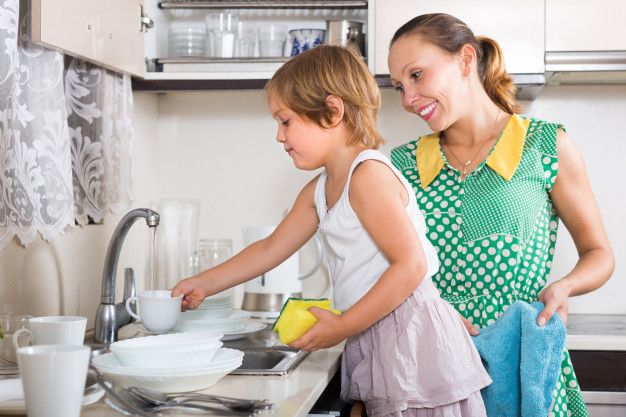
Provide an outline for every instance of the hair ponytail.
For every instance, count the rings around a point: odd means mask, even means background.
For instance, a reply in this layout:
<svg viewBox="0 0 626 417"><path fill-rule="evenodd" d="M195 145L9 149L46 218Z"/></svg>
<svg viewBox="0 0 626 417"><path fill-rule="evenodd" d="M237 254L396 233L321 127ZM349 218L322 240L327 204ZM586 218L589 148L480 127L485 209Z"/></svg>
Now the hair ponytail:
<svg viewBox="0 0 626 417"><path fill-rule="evenodd" d="M508 113L514 113L520 110L515 98L517 92L517 88L506 71L502 52L497 42L490 38L482 36L477 36L476 39L480 47L478 70L484 89L493 102L497 104L501 109Z"/></svg>
<svg viewBox="0 0 626 417"><path fill-rule="evenodd" d="M417 35L441 49L453 54L458 53L464 45L468 44L473 46L477 54L477 69L484 88L491 100L504 111L511 114L520 110L515 98L517 90L506 71L502 52L496 41L486 37L476 37L469 27L459 19L446 13L431 13L417 16L406 23L397 30L392 38L390 47L400 38L407 35Z"/></svg>

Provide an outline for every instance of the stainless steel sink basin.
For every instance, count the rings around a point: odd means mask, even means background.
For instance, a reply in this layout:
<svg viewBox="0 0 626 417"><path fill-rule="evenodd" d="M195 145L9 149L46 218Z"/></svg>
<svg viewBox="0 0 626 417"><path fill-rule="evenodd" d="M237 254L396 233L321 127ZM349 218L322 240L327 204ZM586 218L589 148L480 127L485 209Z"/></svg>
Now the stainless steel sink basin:
<svg viewBox="0 0 626 417"><path fill-rule="evenodd" d="M225 342L223 346L242 350L244 354L242 366L230 373L234 375L285 375L292 371L308 354L308 352L298 350L279 344L276 334L269 329L265 329L248 338L234 341Z"/></svg>

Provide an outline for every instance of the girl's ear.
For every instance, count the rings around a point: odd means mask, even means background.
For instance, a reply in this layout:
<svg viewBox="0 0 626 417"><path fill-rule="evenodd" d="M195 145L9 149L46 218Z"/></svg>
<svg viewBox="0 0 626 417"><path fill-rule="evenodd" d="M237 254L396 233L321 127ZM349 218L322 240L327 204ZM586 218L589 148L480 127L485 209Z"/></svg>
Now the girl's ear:
<svg viewBox="0 0 626 417"><path fill-rule="evenodd" d="M469 44L465 44L459 52L460 56L460 60L461 74L462 78L467 79L471 76L473 67L477 65L477 56L475 48Z"/></svg>
<svg viewBox="0 0 626 417"><path fill-rule="evenodd" d="M343 120L344 114L344 103L342 99L338 97L333 95L329 95L326 99L326 104L330 112L331 117L330 118L328 127L334 127L338 125Z"/></svg>

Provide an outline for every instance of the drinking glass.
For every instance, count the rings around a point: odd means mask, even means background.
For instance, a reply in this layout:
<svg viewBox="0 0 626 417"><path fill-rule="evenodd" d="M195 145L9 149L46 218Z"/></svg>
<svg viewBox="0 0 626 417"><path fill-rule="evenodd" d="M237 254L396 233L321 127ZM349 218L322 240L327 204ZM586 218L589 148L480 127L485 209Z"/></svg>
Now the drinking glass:
<svg viewBox="0 0 626 417"><path fill-rule="evenodd" d="M21 329L28 329L28 320L32 317L29 315L0 315L0 331L2 331L4 338L0 339L0 369L2 369L2 365L5 365L6 360L6 367L11 367L16 366L17 362L16 350L12 342L12 338L14 333ZM25 344L27 335L23 335L23 343Z"/></svg>
<svg viewBox="0 0 626 417"><path fill-rule="evenodd" d="M239 20L237 15L230 13L214 13L206 15L205 21L208 33L207 42L207 48L209 57L229 58L233 57L235 46L235 40L237 27Z"/></svg>
<svg viewBox="0 0 626 417"><path fill-rule="evenodd" d="M258 27L259 49L260 57L282 57L284 53L284 47L287 36L287 27L280 25L262 25Z"/></svg>
<svg viewBox="0 0 626 417"><path fill-rule="evenodd" d="M212 238L210 239L200 239L199 248L193 255L191 259L192 268L196 274L200 272L218 265L229 259L232 255L232 239L218 239ZM208 297L207 300L230 297L232 305L233 288L229 288L221 292Z"/></svg>
<svg viewBox="0 0 626 417"><path fill-rule="evenodd" d="M249 23L241 21L239 21L237 27L235 42L234 57L255 57L256 41L256 32L254 27L251 27Z"/></svg>
<svg viewBox="0 0 626 417"><path fill-rule="evenodd" d="M157 228L156 249L156 258L153 265L148 265L146 277L146 290L159 290L170 289L180 280L193 274L189 267L189 259L197 247L198 228L200 204L199 200L169 199L159 200L157 211L160 216L160 223ZM154 270L154 279L151 277Z"/></svg>

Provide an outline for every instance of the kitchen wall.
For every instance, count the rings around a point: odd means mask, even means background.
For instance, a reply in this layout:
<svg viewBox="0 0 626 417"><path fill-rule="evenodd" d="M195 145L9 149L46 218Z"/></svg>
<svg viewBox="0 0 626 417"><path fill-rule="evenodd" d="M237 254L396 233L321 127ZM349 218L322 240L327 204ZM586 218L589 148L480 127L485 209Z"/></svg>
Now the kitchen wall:
<svg viewBox="0 0 626 417"><path fill-rule="evenodd" d="M170 92L163 94L141 92L135 93L135 126L136 148L135 186L136 206L146 205L160 198L195 198L201 200L200 237L225 237L234 239L235 252L242 247L242 227L277 223L293 201L302 185L316 173L297 171L274 139L275 123L267 113L262 91ZM618 261L614 277L601 289L591 294L572 299L570 311L574 313L626 313L622 295L626 293L625 268L620 262L620 255L626 251L626 224L620 216L626 199L623 189L626 122L626 86L545 87L538 99L525 105L527 114L564 123L583 155ZM59 313L87 315L92 323L99 297L102 266L108 240L118 220L110 216L104 225L79 228L48 243L39 241L25 249L14 243L0 253L0 312L28 312L35 315ZM378 125L388 141L383 152L428 131L425 124L403 111L396 93L391 90L383 90L383 103ZM147 250L147 228L139 223L133 227L123 250L120 268L129 265L135 267L142 289ZM557 278L567 272L576 260L575 248L565 228L561 227L552 276ZM305 296L315 296L328 293L327 271L323 270L305 282ZM302 259L305 267L310 264L313 249L305 248Z"/></svg>

